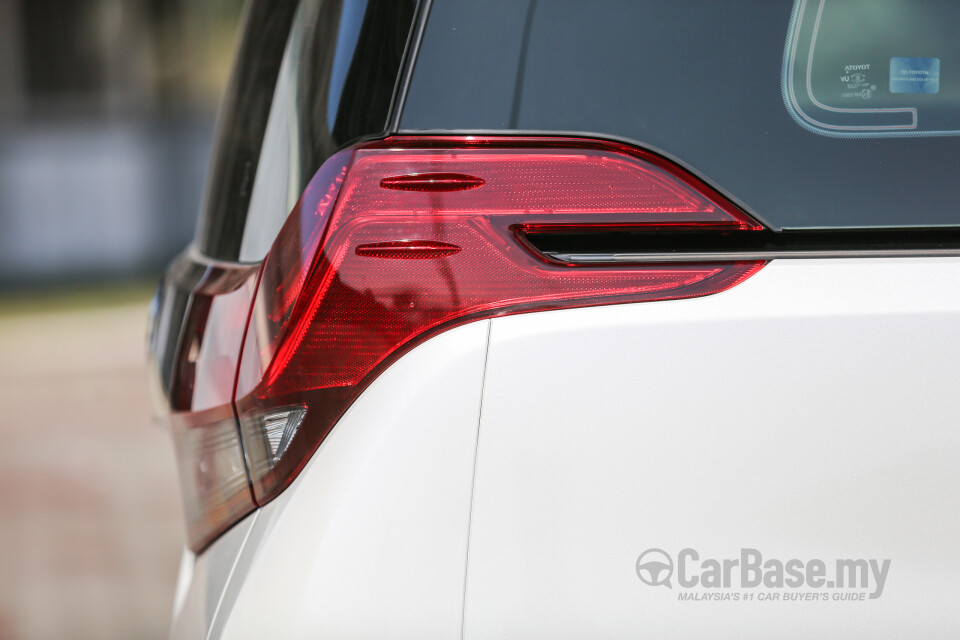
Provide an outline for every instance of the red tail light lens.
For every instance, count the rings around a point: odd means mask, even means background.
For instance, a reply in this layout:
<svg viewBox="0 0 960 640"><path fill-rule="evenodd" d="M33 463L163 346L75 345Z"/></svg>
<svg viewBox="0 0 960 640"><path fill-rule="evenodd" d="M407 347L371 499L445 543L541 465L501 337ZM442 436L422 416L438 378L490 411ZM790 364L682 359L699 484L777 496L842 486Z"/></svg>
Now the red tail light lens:
<svg viewBox="0 0 960 640"><path fill-rule="evenodd" d="M703 296L734 286L763 266L758 262L665 265L575 266L551 261L517 238L522 230L541 227L577 231L612 225L649 226L680 225L749 230L762 228L707 186L656 156L623 145L572 139L494 138L395 138L335 155L317 175L265 261L242 356L237 395L237 406L256 499L262 505L289 483L359 392L387 365L415 345L443 330L481 318L549 309ZM294 407L305 408L278 453L263 427L264 419Z"/></svg>
<svg viewBox="0 0 960 640"><path fill-rule="evenodd" d="M423 174L412 174L383 178L380 183L381 187L389 189L416 191L432 191L437 192L465 190L483 186L484 180L477 177L454 173L427 173Z"/></svg>

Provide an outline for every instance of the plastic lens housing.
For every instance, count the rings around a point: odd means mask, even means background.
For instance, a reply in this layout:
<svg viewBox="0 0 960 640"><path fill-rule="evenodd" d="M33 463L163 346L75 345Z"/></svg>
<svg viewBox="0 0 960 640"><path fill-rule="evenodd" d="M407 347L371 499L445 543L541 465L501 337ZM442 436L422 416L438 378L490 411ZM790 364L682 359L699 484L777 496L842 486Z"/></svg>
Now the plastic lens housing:
<svg viewBox="0 0 960 640"><path fill-rule="evenodd" d="M526 229L542 227L579 232L614 226L683 226L748 231L763 228L713 190L659 157L621 144L577 139L513 138L403 138L360 146L333 156L321 169L279 235L264 264L241 359L236 401L256 502L264 504L291 482L351 402L384 368L409 349L437 333L477 319L533 311L703 296L731 288L762 267L763 262L724 262L701 264L580 266L553 262L517 237ZM305 414L280 455L270 455L262 417L282 407L305 407Z"/></svg>
<svg viewBox="0 0 960 640"><path fill-rule="evenodd" d="M256 286L259 269L252 265L212 264L199 265L187 253L170 268L183 291L189 291L189 300L185 300L176 356L172 360L173 367L169 398L161 407L169 421L176 454L189 549L200 551L241 518L255 509L235 413L234 393L240 353Z"/></svg>
<svg viewBox="0 0 960 640"><path fill-rule="evenodd" d="M189 421L175 418L172 432L190 548L197 552L255 508L250 491L247 471L235 417L232 411L217 410L192 416Z"/></svg>

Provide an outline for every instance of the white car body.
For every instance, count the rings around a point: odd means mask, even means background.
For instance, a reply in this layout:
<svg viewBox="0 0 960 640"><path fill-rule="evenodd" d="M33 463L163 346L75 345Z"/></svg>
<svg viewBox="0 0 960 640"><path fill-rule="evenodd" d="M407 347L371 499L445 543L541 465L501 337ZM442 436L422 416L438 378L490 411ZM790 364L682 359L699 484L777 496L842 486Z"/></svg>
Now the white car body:
<svg viewBox="0 0 960 640"><path fill-rule="evenodd" d="M437 335L401 358L363 391L286 492L236 525L198 556L186 553L176 600L174 638L468 638L859 638L950 637L960 625L958 608L960 467L960 397L955 369L960 361L960 258L849 258L845 259L776 259L734 289L702 298L543 312L478 321ZM709 588L645 583L635 569L639 555L654 547L676 558L681 549L696 549L701 558L738 558L742 549L758 549L766 559L889 559L880 596L871 588L749 587ZM680 599L681 593L738 594L738 598L715 601ZM825 594L814 600L783 600L787 593Z"/></svg>

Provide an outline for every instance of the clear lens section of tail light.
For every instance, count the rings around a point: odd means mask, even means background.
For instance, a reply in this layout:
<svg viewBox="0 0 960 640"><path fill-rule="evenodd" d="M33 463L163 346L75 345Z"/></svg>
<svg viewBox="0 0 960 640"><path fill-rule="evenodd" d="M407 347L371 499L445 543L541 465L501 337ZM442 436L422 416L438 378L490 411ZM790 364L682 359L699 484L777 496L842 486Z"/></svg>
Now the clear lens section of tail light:
<svg viewBox="0 0 960 640"><path fill-rule="evenodd" d="M251 473L258 476L268 473L271 469L284 455L303 421L306 414L306 407L288 407L245 416L243 429L248 434L245 443L251 466Z"/></svg>
<svg viewBox="0 0 960 640"><path fill-rule="evenodd" d="M247 471L235 418L232 413L219 411L220 415L214 422L174 420L172 432L178 468L181 492L187 522L189 546L194 550L200 550L256 507L251 494Z"/></svg>
<svg viewBox="0 0 960 640"><path fill-rule="evenodd" d="M683 264L575 265L551 261L519 238L525 229L546 228L580 232L612 227L686 227L749 231L763 228L707 185L657 156L624 145L578 139L448 138L394 138L341 152L324 164L288 221L264 263L241 358L236 399L256 502L263 504L282 490L297 474L350 403L390 363L417 344L442 331L478 319L532 311L705 296L730 288L756 272L764 263L752 261ZM294 428L280 415L291 407L305 407Z"/></svg>

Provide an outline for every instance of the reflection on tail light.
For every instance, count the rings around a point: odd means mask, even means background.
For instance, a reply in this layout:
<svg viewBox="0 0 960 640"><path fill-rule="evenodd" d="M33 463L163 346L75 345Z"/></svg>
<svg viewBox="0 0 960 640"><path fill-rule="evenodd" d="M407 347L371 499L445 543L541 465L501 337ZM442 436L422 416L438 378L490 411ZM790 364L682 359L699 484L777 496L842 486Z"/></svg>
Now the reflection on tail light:
<svg viewBox="0 0 960 640"><path fill-rule="evenodd" d="M169 395L170 420L176 453L190 549L199 551L242 517L256 508L251 489L238 429L233 399L240 352L256 286L258 268L249 265L209 264L201 265L191 258L177 264L194 272L196 279L188 301L184 300L185 310Z"/></svg>
<svg viewBox="0 0 960 640"><path fill-rule="evenodd" d="M222 409L173 419L172 432L180 480L181 495L187 524L189 546L198 551L255 508L249 488L249 482L235 417L232 411Z"/></svg>
<svg viewBox="0 0 960 640"><path fill-rule="evenodd" d="M249 415L245 418L245 427L248 432L256 433L259 437L247 440L247 449L251 465L251 475L260 476L269 472L285 453L298 430L306 414L306 407L286 407Z"/></svg>
<svg viewBox="0 0 960 640"><path fill-rule="evenodd" d="M603 226L688 226L750 231L762 228L712 189L657 156L620 144L573 139L501 138L403 138L364 145L336 154L319 171L265 260L241 358L236 401L256 501L263 505L294 478L350 403L385 367L408 350L436 333L477 319L533 311L702 296L722 291L744 280L763 265L757 262L721 262L708 264L575 266L553 262L517 239L524 229L543 227L581 232ZM293 407L306 408L295 420L282 416Z"/></svg>

